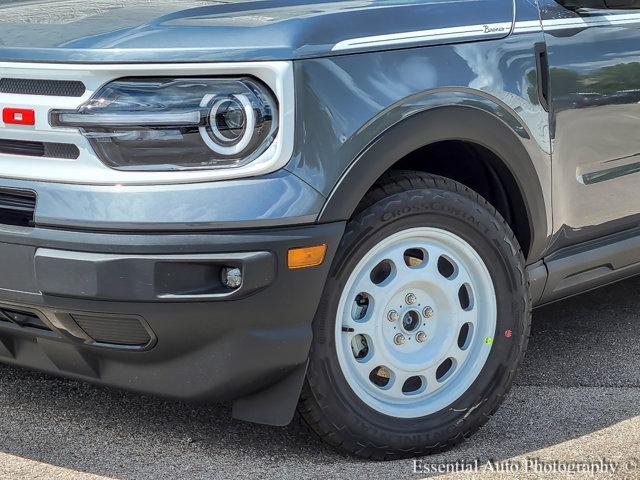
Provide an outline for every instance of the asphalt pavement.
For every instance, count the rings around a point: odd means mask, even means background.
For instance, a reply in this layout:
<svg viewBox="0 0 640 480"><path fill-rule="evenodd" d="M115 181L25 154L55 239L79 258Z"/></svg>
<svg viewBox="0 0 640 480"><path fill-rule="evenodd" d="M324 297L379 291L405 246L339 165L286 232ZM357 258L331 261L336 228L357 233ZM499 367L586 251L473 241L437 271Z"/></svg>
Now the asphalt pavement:
<svg viewBox="0 0 640 480"><path fill-rule="evenodd" d="M235 478L392 479L427 477L429 465L471 465L478 460L482 473L452 475L462 478L516 478L513 472L520 467L518 478L523 478L527 459L529 478L587 478L586 474L567 476L563 472L576 462L614 462L618 471L599 469L597 477L640 479L640 467L633 463L640 455L640 279L633 279L535 311L529 353L517 382L502 408L480 432L462 446L437 457L419 459L422 463L406 460L385 463L360 461L337 453L298 427L275 428L234 421L227 405L203 407L172 403L154 398L91 385L6 366L0 366L0 478L51 479L231 479Z"/></svg>

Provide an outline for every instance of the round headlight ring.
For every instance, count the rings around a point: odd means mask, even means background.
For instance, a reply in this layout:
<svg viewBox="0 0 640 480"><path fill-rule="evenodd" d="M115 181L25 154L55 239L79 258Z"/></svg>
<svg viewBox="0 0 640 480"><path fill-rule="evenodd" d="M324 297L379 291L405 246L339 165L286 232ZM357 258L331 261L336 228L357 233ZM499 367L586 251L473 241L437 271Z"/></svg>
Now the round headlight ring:
<svg viewBox="0 0 640 480"><path fill-rule="evenodd" d="M247 116L243 104L233 96L221 99L215 102L210 112L209 117L211 132L223 145L227 143L235 143L239 141L246 131L247 123Z"/></svg>
<svg viewBox="0 0 640 480"><path fill-rule="evenodd" d="M255 111L251 102L247 96L243 94L235 94L216 99L211 108L209 115L209 127L205 126L200 126L199 131L205 144L213 151L222 156L234 157L238 155L248 147L254 137L257 120ZM240 137L236 140L231 139L222 133L218 126L218 116L220 112L220 108L229 102L237 102L243 110L244 114L244 128ZM214 95L209 94L204 97L199 106L206 107L215 99ZM208 128L212 131L210 135Z"/></svg>

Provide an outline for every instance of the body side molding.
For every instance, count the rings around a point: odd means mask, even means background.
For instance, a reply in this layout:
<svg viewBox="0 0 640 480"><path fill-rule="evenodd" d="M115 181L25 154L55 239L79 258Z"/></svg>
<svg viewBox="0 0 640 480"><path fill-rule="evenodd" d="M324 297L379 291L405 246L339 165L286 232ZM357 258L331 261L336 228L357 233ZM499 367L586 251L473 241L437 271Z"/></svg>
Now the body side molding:
<svg viewBox="0 0 640 480"><path fill-rule="evenodd" d="M390 48L422 42L437 41L446 42L473 41L500 38L500 35L506 36L512 33L518 34L542 31L560 31L602 25L624 25L637 23L640 18L640 13L615 13L611 14L596 15L592 17L574 17L534 21L530 20L513 22L503 22L483 24L467 24L443 28L435 28L427 30L398 32L397 33L348 39L338 42L333 46L332 51L339 53L368 48Z"/></svg>
<svg viewBox="0 0 640 480"><path fill-rule="evenodd" d="M548 272L546 286L539 303L540 305L549 303L592 290L599 287L625 279L640 273L640 226L625 231L559 250L545 258L545 262Z"/></svg>

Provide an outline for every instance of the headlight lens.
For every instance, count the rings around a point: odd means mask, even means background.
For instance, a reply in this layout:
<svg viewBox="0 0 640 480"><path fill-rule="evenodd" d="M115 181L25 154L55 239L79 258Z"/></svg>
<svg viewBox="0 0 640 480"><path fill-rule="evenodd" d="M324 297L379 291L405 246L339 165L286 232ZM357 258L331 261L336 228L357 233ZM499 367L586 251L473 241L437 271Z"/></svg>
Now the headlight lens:
<svg viewBox="0 0 640 480"><path fill-rule="evenodd" d="M80 128L103 163L119 170L178 170L240 167L251 162L263 154L268 154L278 133L278 106L274 96L268 88L254 78L132 78L114 81L102 88L86 103L74 111L55 110L50 113L50 121L53 126Z"/></svg>

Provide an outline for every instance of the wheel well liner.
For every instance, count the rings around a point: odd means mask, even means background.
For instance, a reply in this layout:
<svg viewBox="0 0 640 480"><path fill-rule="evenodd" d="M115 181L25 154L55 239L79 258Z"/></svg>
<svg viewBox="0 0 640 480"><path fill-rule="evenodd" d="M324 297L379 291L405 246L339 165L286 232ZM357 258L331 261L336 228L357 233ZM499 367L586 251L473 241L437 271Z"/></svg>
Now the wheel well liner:
<svg viewBox="0 0 640 480"><path fill-rule="evenodd" d="M547 239L547 219L544 198L538 175L527 151L515 132L493 115L477 108L466 106L442 106L413 115L388 129L369 145L346 170L331 193L318 219L319 223L349 219L366 193L384 173L413 152L431 144L447 141L461 141L477 145L490 151L501 163L496 166L508 172L515 182L518 192L502 192L512 196L518 193L514 201L523 204L526 212L515 212L515 216L525 214L529 245L522 245L523 250L528 253L528 263L534 262L540 258ZM426 159L423 171L431 173ZM495 176L496 172L490 172L489 177Z"/></svg>

